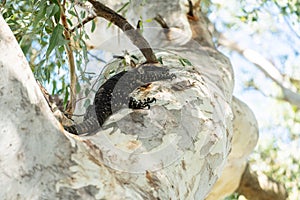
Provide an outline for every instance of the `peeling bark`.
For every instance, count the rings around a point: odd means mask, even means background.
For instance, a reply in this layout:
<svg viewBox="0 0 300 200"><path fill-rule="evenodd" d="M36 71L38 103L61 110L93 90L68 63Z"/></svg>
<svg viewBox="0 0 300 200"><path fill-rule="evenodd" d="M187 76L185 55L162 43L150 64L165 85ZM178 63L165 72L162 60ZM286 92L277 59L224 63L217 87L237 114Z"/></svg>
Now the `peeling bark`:
<svg viewBox="0 0 300 200"><path fill-rule="evenodd" d="M24 57L5 22L1 19L0 43L1 73L0 86L4 99L0 105L1 119L0 123L2 148L0 164L0 175L1 183L0 196L10 200L19 197L23 199L45 198L50 199L58 198L66 199L204 199L220 176L230 151L233 131L232 124L232 104L233 74L230 61L213 47L211 41L205 41L199 45L199 41L193 39L198 27L207 32L206 26L201 20L195 21L192 29L187 17L186 3L173 1L152 1L160 7L134 5L128 14L130 20L135 21L142 14L145 19L156 16L160 11L164 13L164 17L169 24L171 37L167 38L159 25L154 22L148 24L157 28L153 29L145 27L144 34L154 48L157 57L162 57L163 65L168 66L177 78L171 82L163 81L151 84L150 90L136 90L134 97L154 97L158 100L150 110L133 111L126 108L114 114L96 135L85 137L77 137L64 132L53 116L36 84ZM114 52L133 49L122 36L119 44L110 34L112 30L103 28L107 43L102 43L97 47L111 48ZM104 74L109 75L110 70L123 71L120 61L109 63ZM183 58L188 60L191 64L182 64ZM141 54L131 52L141 58ZM109 43L112 37L115 43ZM120 43L125 45L120 48ZM209 36L204 39L210 40Z"/></svg>
<svg viewBox="0 0 300 200"><path fill-rule="evenodd" d="M11 31L0 15L0 97L0 174L0 195L1 199L39 199L46 197L49 199L55 199L58 194L55 187L56 182L65 177L71 174L68 168L72 163L70 159L71 151L71 145L68 139L62 133L62 126L57 122L49 108L35 80L28 64L20 48ZM76 192L70 190L70 197Z"/></svg>
<svg viewBox="0 0 300 200"><path fill-rule="evenodd" d="M256 145L258 140L258 127L257 122L253 113L249 107L244 103L237 98L233 98L232 106L234 115L233 124L233 131L232 148L230 152L225 166L221 176L216 183L206 199L207 200L212 200L223 199L233 193L238 187L241 179L246 167L248 161L248 157Z"/></svg>

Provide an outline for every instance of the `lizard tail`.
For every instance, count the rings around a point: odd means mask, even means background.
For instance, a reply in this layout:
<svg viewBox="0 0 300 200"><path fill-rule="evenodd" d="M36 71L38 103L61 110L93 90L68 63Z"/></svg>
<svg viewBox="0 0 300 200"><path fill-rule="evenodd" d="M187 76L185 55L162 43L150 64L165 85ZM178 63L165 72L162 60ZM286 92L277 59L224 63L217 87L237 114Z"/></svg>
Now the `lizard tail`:
<svg viewBox="0 0 300 200"><path fill-rule="evenodd" d="M65 126L64 129L69 132L76 135L81 135L87 133L91 133L99 129L100 127L99 123L97 119L98 118L92 117L81 123L70 126Z"/></svg>

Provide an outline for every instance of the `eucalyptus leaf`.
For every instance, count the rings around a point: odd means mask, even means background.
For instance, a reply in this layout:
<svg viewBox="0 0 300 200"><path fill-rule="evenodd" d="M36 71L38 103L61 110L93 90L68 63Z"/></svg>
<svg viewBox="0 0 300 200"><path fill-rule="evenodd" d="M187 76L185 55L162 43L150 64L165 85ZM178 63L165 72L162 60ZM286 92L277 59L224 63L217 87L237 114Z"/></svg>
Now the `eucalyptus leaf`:
<svg viewBox="0 0 300 200"><path fill-rule="evenodd" d="M92 21L91 32L93 33L95 31L96 25L95 21L93 19Z"/></svg>
<svg viewBox="0 0 300 200"><path fill-rule="evenodd" d="M57 24L57 25L54 29L49 41L49 45L46 52L46 57L49 57L50 54L56 46L57 47L64 45L68 43L67 39L66 41L63 35L64 28L61 24Z"/></svg>
<svg viewBox="0 0 300 200"><path fill-rule="evenodd" d="M188 59L184 58L180 58L179 60L182 65L185 66L192 66L192 64Z"/></svg>
<svg viewBox="0 0 300 200"><path fill-rule="evenodd" d="M34 19L33 24L34 29L40 21L45 17L47 7L47 3L46 0L44 0L40 2L39 5L40 9L36 15L36 17Z"/></svg>
<svg viewBox="0 0 300 200"><path fill-rule="evenodd" d="M54 4L51 4L50 6L46 8L46 17L50 18L51 17L55 15L59 10L59 9L58 5Z"/></svg>

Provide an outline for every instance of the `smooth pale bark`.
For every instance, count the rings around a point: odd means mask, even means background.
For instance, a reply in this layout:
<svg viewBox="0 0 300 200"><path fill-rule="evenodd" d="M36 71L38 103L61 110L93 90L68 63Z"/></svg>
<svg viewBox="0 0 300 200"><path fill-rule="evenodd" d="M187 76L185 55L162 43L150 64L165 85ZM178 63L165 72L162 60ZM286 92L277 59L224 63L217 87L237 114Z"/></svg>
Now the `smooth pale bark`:
<svg viewBox="0 0 300 200"><path fill-rule="evenodd" d="M160 197L185 199L186 197L203 199L212 185L220 175L228 154L232 135L232 118L231 103L233 84L232 68L227 58L209 45L211 41L205 42L201 46L199 37L195 37L194 33L200 32L190 30L190 22L186 15L187 10L184 4L176 2L159 2L140 6L138 2L132 2L126 16L132 24L138 21L140 14L145 19L153 18L158 13L164 12L163 17L176 28L171 27L166 37L164 30L155 22L144 23L143 34L156 52L158 57L162 57L163 64L171 68L178 78L171 82L153 83L149 96L158 99L154 107L150 108L150 114L145 114L146 121L151 121L154 125L165 117L167 122L172 121L176 123L176 128L165 126L165 136L156 135L156 143L151 140L144 139L135 143L134 151L139 150L140 145L146 144L147 148L153 149L155 144L155 150L164 155L163 147L168 146L169 140L180 141L183 137L179 138L171 134L176 132L179 136L183 135L182 127L186 126L186 132L193 137L193 148L179 152L169 149L174 155L164 154L167 156L180 158L184 169L177 168L176 162L166 169L158 171L169 181L158 184L161 189ZM95 49L103 49L115 54L121 54L125 49L131 54L138 56L138 51L123 34L118 32L113 26L106 30L107 23L104 19L97 18L97 30L92 34L88 43ZM137 124L128 119L137 119L130 113L125 112L122 116L124 120L119 120L118 115L114 118L120 128L115 131L107 133L107 137L121 131L120 140L126 141L123 137L125 132L134 132L134 129L143 130L139 132L148 132ZM207 31L204 20L194 20L192 29L200 28ZM109 71L124 70L116 68L120 65L115 63L105 67L104 75L109 76ZM126 148L126 144L136 140L136 135L132 135L122 146L127 151L133 151ZM189 60L194 66L184 66L179 62L183 58ZM130 164L123 164L125 169L132 168ZM177 190L175 194L170 188L170 184ZM119 164L111 163L115 167L126 161L122 160ZM154 5L158 3L163 4L157 9ZM140 182L143 188L147 188L147 184ZM91 138L90 141L100 141L99 137L95 139ZM145 96L143 92L138 92L138 96ZM170 161L166 160L163 164L167 166ZM175 149L181 149L175 142ZM211 40L208 33L205 39ZM182 178L171 179L177 175ZM163 191L169 195L163 197ZM205 116L203 112L212 114ZM155 116L153 119L147 115ZM192 169L185 171L186 167ZM177 91L171 90L178 87ZM196 191L201 188L202 192ZM165 3L170 5L164 7ZM203 167L210 170L203 170ZM213 138L217 136L217 141ZM174 20L175 16L179 17Z"/></svg>
<svg viewBox="0 0 300 200"><path fill-rule="evenodd" d="M196 46L191 43L187 45L193 37L193 41L201 43L201 37L207 37L208 30L203 27L203 23L190 23L186 16L188 9L187 1L175 1L153 2L141 6L139 1L132 1L126 15L132 24L136 23L142 15L142 19L152 19L159 13L165 19L171 30L162 30L159 24L154 21L148 22L144 22L144 28L143 35L151 42L151 46L155 49L161 48L174 50L177 53L186 53L185 58L195 61L193 63L200 63L206 67L199 70L211 78L215 76L225 77L226 89L230 91L225 92L226 96L230 98L232 91L232 73L230 65L216 65L223 71L223 75L219 76L218 71L214 69L215 64L210 61L197 57L197 53L192 54L183 47L190 46L192 50ZM236 190L246 165L248 156L254 148L257 142L258 136L258 129L255 117L250 109L240 100L233 98L232 109L234 113L233 126L234 124L233 141L233 145L226 164L224 171L217 184L212 191L208 199L220 199L230 194ZM103 49L116 54L121 54L123 49L131 50L135 49L126 39L120 35L114 27L105 30L102 28L97 29L91 36L88 42L92 48L99 49ZM112 1L106 1L107 5L116 8L123 7L121 2L116 3ZM98 25L104 27L108 23L101 19L97 19ZM214 56L223 63L227 62L221 54ZM167 32L167 36L169 40L165 40L165 35L160 33ZM209 47L210 41L202 43ZM215 83L218 84L220 80L214 79ZM88 23L86 30L91 30ZM211 50L206 49L209 55ZM200 35L206 30L205 34ZM161 6L152 6L157 4ZM109 34L105 34L108 30Z"/></svg>
<svg viewBox="0 0 300 200"><path fill-rule="evenodd" d="M158 12L163 12L167 20L179 26L170 30L170 37L166 39L163 30L153 23L156 28L144 32L157 54L161 56L164 62L178 78L173 80L154 83L149 91L137 91L136 96L156 97L157 101L150 110L140 111L122 110L111 117L104 128L93 136L79 137L62 134L62 128L54 118L46 104L36 84L24 57L5 22L1 18L1 32L0 39L1 77L0 81L1 95L1 139L2 145L0 167L1 189L0 196L9 199L24 199L41 198L52 199L56 197L63 199L156 199L204 199L220 175L226 162L231 146L233 132L232 125L232 107L233 74L229 60L209 45L212 41L206 41L202 47L193 33L199 33L189 29L189 22L186 17L186 6L177 2L170 3L166 8L160 0L156 10L132 4L138 10L130 10L138 19L141 12L146 20L150 12L152 18ZM105 30L106 43L101 43L99 47L122 51L119 45L127 41L122 39L117 44L117 50L111 42L115 41L108 30L99 26L98 30ZM200 28L207 31L202 19L191 28ZM117 70L116 65L112 64L106 68L106 74L111 69ZM189 60L192 66L182 64L182 58ZM130 50L128 40L125 49ZM203 40L210 39L208 33ZM175 21L174 16L179 17Z"/></svg>
<svg viewBox="0 0 300 200"><path fill-rule="evenodd" d="M233 129L232 148L227 160L227 162L220 178L214 186L212 190L206 199L207 200L223 199L227 196L233 193L238 187L243 174L246 168L248 156L249 156L257 143L258 137L258 127L257 122L254 115L249 107L244 103L237 98L233 98L232 106L234 115L233 124Z"/></svg>
<svg viewBox="0 0 300 200"><path fill-rule="evenodd" d="M290 78L285 75L281 74L280 72L272 62L268 60L260 54L252 49L247 48L241 45L234 41L229 39L222 34L218 34L219 38L219 43L225 47L237 52L246 59L250 62L254 64L265 76L269 78L277 84L281 89L282 93L283 94L278 97L298 107L299 109L300 105L300 96L298 92L297 93L297 89L289 80Z"/></svg>
<svg viewBox="0 0 300 200"><path fill-rule="evenodd" d="M55 188L56 182L70 174L68 168L71 164L70 158L71 154L71 146L70 142L62 133L62 126L57 122L49 108L35 80L28 64L20 48L11 31L1 16L0 17L0 99L0 199L40 199L44 197L50 197L47 199L54 199L58 193Z"/></svg>

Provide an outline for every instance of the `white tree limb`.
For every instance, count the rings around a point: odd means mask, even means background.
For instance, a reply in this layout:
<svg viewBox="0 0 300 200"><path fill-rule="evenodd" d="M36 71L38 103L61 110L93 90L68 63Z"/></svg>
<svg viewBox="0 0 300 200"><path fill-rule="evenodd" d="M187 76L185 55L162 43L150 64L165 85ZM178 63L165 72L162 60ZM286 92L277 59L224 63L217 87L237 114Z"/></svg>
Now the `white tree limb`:
<svg viewBox="0 0 300 200"><path fill-rule="evenodd" d="M0 167L0 199L39 199L45 196L53 200L56 196L55 183L68 175L68 167L71 163L69 158L71 154L71 148L70 143L62 133L62 127L55 119L37 85L29 66L14 36L1 15L0 16L0 98Z"/></svg>
<svg viewBox="0 0 300 200"><path fill-rule="evenodd" d="M268 77L276 83L282 90L283 95L283 99L287 101L296 106L300 107L300 95L296 90L295 86L287 80L272 63L257 52L251 49L243 47L236 42L229 39L223 34L219 33L218 35L220 44L232 50L237 52L250 62L252 63Z"/></svg>
<svg viewBox="0 0 300 200"><path fill-rule="evenodd" d="M0 45L1 73L0 89L3 100L0 105L1 119L0 123L2 148L1 152L0 169L1 186L0 196L9 199L37 199L41 198L52 199L56 198L69 199L204 199L221 173L231 147L232 129L232 110L231 106L233 85L233 75L230 63L226 57L211 47L201 47L198 43L191 40L192 33L185 38L184 42L170 41L166 39L163 31L145 32L159 48L170 47L166 49L157 49L156 53L161 56L164 64L177 76L176 80L153 83L149 90L142 90L136 91L135 95L141 97L147 96L156 98L157 102L150 110L142 111L135 111L124 109L112 116L105 125L96 135L85 137L70 136L61 134L60 126L54 118L46 104L36 84L24 57L6 23L1 17ZM185 6L176 2L169 2L172 6L167 8L166 17L177 22L190 33ZM112 63L106 69L107 74L111 68L116 70L116 63ZM139 11L146 13L146 7L136 6ZM191 64L182 65L182 58L187 59ZM174 20L174 16L180 16L179 20ZM199 26L206 27L199 21Z"/></svg>
<svg viewBox="0 0 300 200"><path fill-rule="evenodd" d="M256 145L258 140L258 127L256 119L253 113L249 107L244 103L237 98L233 98L232 106L234 115L233 126L233 131L232 148L228 158L227 162L220 178L214 186L212 190L206 200L212 200L223 199L227 196L233 193L237 189L240 184L240 181L244 172L245 171L249 156Z"/></svg>

